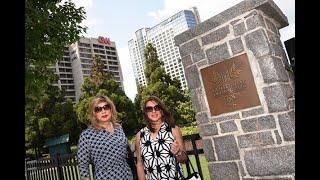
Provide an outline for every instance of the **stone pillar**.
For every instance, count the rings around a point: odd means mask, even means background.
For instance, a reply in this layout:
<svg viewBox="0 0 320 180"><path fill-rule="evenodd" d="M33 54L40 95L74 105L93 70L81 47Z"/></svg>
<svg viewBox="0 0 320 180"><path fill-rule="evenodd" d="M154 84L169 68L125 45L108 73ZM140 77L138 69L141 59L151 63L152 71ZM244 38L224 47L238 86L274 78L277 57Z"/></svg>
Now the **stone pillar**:
<svg viewBox="0 0 320 180"><path fill-rule="evenodd" d="M295 107L294 82L291 72L286 70L288 62L280 37L279 29L289 25L286 17L272 0L245 0L221 13L178 35L174 38L176 44L179 48L194 109L195 109L198 128L203 141L205 155L209 163L210 176L212 180L263 179L294 179L295 173Z"/></svg>

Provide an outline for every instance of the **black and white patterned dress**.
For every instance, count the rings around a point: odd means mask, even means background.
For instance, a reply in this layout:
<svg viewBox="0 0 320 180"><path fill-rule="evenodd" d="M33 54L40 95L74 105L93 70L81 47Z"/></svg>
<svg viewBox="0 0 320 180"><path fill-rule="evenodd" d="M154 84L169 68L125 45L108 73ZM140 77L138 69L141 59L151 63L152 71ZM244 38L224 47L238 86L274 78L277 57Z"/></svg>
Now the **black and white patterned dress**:
<svg viewBox="0 0 320 180"><path fill-rule="evenodd" d="M174 140L174 136L173 136L171 127L167 123L163 122L157 135L155 139L151 140L150 131L147 126L140 130L140 139L141 157L144 164L144 170L146 175L146 179L151 180L158 180L167 179L171 180L175 179L180 175L176 173L176 162L174 157L170 150L171 144Z"/></svg>
<svg viewBox="0 0 320 180"><path fill-rule="evenodd" d="M81 133L79 140L77 156L78 160L81 179L84 179L84 177L89 176L89 170L88 166L91 158L91 160L94 165L94 175L95 180L133 180L132 173L126 161L127 151L126 147L127 143L127 139L121 127L122 126L116 126L113 134L107 131L103 130L99 131L89 127Z"/></svg>

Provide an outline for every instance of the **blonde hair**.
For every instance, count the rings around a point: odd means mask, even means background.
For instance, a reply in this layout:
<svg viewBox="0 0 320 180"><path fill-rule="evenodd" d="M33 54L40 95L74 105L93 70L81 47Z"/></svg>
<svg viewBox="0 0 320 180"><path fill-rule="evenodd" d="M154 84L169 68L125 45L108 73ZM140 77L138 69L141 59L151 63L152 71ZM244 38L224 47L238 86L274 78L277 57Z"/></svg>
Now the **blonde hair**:
<svg viewBox="0 0 320 180"><path fill-rule="evenodd" d="M91 126L95 129L100 130L104 129L103 128L99 123L98 119L96 118L95 111L94 110L96 106L100 103L104 102L110 105L111 117L110 121L115 127L117 124L117 113L116 108L114 104L108 97L104 96L94 96L89 106L88 113L89 113L89 117L91 124Z"/></svg>

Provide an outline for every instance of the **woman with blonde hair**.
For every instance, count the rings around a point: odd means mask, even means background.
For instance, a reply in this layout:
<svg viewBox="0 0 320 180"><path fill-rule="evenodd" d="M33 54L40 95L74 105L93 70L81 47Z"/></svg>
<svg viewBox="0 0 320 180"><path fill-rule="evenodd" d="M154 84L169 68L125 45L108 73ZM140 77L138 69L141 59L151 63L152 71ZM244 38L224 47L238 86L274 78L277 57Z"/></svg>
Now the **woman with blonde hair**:
<svg viewBox="0 0 320 180"><path fill-rule="evenodd" d="M89 179L89 163L91 162L94 167L94 179L97 180L107 179L118 180L132 180L133 176L130 168L127 163L126 158L128 153L127 150L127 139L120 124L117 123L117 112L114 104L107 96L94 96L90 104L88 111L90 118L90 126L82 132L79 139L77 155L81 179Z"/></svg>

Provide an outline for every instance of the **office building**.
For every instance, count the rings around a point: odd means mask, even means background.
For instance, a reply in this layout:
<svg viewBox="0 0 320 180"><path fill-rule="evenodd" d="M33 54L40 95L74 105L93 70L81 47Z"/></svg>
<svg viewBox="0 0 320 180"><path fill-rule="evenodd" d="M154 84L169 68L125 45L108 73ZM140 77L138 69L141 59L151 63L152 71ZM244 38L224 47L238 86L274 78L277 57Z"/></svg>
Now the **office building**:
<svg viewBox="0 0 320 180"><path fill-rule="evenodd" d="M101 36L97 38L91 38L81 37L79 41L71 45L65 49L65 53L62 61L61 61L55 65L56 72L58 73L59 77L58 83L54 85L58 85L61 90L62 88L66 89L67 94L66 98L69 97L75 102L79 100L81 93L81 88L84 82L85 78L90 76L91 72L92 62L92 56L100 56L102 61L104 62L105 71L111 72L114 76L116 82L118 82L121 89L124 90L122 72L118 55L115 42L111 42L109 38L105 38Z"/></svg>
<svg viewBox="0 0 320 180"><path fill-rule="evenodd" d="M135 35L132 39L128 41L128 46L133 69L137 85L145 85L147 84L144 72L145 68L144 48L148 42L152 43L156 49L159 60L163 62L165 71L173 78L177 78L180 82L183 89L187 87L186 81L179 51L178 47L174 45L174 37L184 31L195 26L200 23L200 18L197 9L194 7L189 10L183 10L170 17L158 24L153 27L149 28L142 28L136 31Z"/></svg>

